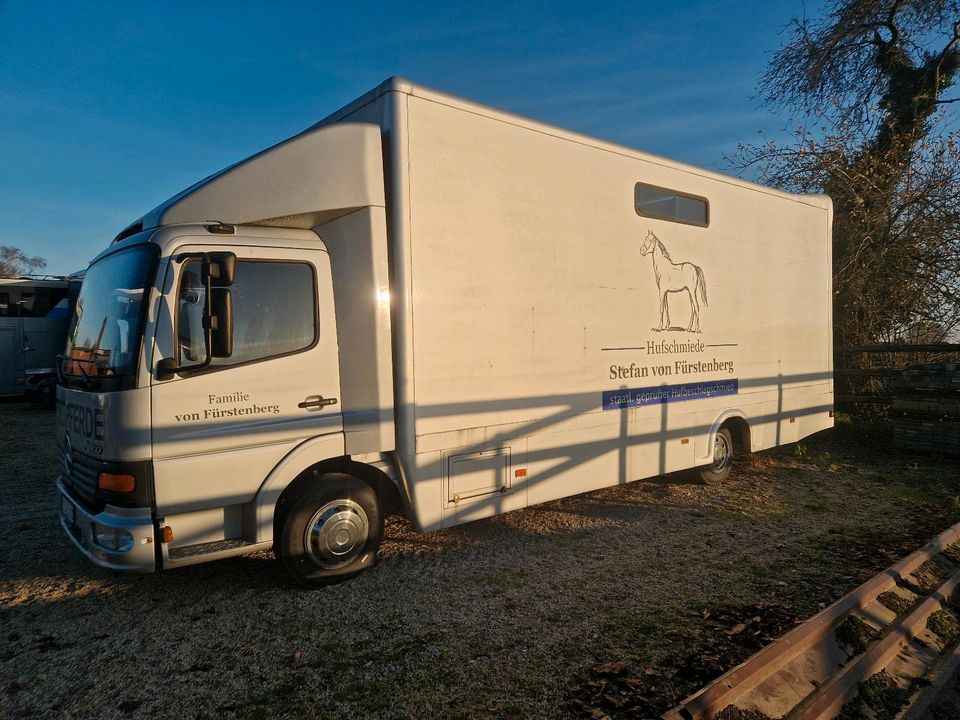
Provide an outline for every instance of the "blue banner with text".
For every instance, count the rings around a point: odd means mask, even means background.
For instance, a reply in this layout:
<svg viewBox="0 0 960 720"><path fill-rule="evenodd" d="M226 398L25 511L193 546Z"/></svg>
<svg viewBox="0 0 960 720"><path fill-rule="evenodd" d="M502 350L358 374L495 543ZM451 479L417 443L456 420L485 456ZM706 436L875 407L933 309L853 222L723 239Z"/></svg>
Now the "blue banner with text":
<svg viewBox="0 0 960 720"><path fill-rule="evenodd" d="M660 404L738 394L739 386L738 379L707 381L633 389L602 391L602 410L615 410L631 407Z"/></svg>

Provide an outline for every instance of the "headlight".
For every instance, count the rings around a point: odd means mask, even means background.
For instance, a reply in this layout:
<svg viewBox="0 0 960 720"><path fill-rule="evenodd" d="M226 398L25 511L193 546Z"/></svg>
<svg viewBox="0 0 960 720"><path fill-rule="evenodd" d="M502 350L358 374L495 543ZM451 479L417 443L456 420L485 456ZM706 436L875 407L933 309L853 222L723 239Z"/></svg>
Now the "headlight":
<svg viewBox="0 0 960 720"><path fill-rule="evenodd" d="M121 529L94 523L93 527L95 544L103 548L115 552L127 552L132 548L134 543L132 535L128 532Z"/></svg>

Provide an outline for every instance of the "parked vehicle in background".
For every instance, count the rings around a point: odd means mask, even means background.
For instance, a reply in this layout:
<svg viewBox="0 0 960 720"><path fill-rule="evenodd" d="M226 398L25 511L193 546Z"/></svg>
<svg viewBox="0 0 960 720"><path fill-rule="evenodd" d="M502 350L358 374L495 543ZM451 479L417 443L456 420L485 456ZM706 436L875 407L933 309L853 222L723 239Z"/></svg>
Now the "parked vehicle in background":
<svg viewBox="0 0 960 720"><path fill-rule="evenodd" d="M32 396L52 405L56 386L56 357L63 352L72 310L72 303L80 289L80 278L46 275L29 275L16 278L0 278L0 396Z"/></svg>
<svg viewBox="0 0 960 720"><path fill-rule="evenodd" d="M374 563L386 513L403 512L419 531L435 530L609 485L696 467L706 482L724 479L735 451L751 452L798 440L833 424L829 198L792 195L551 127L393 78L306 131L189 187L123 230L89 267L79 299L58 387L58 434L63 468L58 483L62 528L88 558L108 568L153 571L272 548L297 582L321 585L353 575Z"/></svg>

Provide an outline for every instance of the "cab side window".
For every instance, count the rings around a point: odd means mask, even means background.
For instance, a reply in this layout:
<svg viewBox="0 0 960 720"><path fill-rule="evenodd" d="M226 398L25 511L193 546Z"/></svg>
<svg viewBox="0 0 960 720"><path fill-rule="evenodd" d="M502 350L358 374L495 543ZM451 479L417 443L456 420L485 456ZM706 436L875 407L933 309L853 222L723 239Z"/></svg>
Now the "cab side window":
<svg viewBox="0 0 960 720"><path fill-rule="evenodd" d="M234 338L231 357L212 359L212 366L229 366L296 352L311 347L318 339L319 323L313 266L306 263L237 260L235 283L229 288L232 295ZM202 318L207 293L200 279L200 260L189 260L182 269L179 292L178 333L181 362L201 362L206 354Z"/></svg>

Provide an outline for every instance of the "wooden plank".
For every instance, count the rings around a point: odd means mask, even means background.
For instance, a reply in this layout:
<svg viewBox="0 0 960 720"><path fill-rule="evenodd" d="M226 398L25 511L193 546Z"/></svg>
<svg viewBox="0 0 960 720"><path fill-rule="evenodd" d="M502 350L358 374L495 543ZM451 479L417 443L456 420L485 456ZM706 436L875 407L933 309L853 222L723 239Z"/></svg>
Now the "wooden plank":
<svg viewBox="0 0 960 720"><path fill-rule="evenodd" d="M862 403L887 404L893 402L893 396L889 395L871 395L837 394L834 399L836 404L847 403Z"/></svg>
<svg viewBox="0 0 960 720"><path fill-rule="evenodd" d="M905 353L915 352L928 353L960 353L960 343L943 343L939 344L876 344L841 346L834 348L837 353Z"/></svg>

